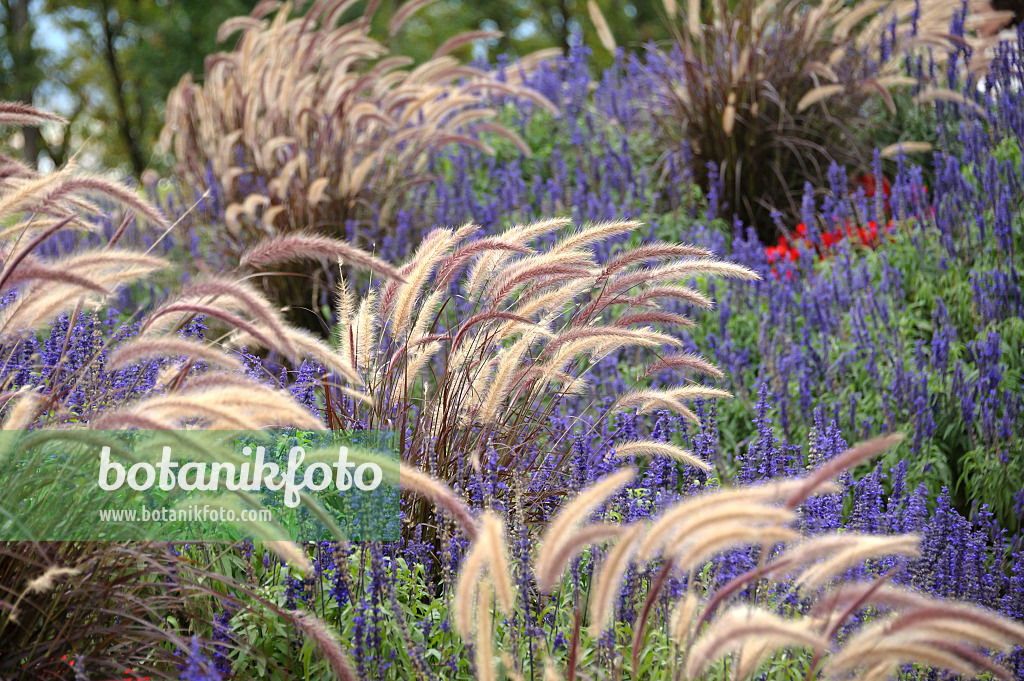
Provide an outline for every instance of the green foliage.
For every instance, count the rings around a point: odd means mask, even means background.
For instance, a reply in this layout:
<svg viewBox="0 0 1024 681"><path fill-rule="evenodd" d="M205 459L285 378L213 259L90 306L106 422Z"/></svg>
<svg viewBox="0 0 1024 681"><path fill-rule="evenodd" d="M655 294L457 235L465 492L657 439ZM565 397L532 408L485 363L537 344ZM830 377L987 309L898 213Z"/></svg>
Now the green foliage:
<svg viewBox="0 0 1024 681"><path fill-rule="evenodd" d="M191 0L45 0L36 4L21 0L9 0L3 9L8 21L19 14L19 6L27 6L22 34L28 38L10 43L11 62L17 67L8 72L13 78L0 78L0 99L43 102L70 120L70 130L32 137L37 149L56 166L63 165L71 155L85 148L85 160L101 167L124 169L137 177L148 167L165 168L163 159L153 157L153 147L162 122L164 98L185 72L201 72L205 55L214 51L217 28L224 19L251 10L257 0L220 0L214 3ZM24 49L25 40L33 47Z"/></svg>
<svg viewBox="0 0 1024 681"><path fill-rule="evenodd" d="M39 155L59 167L85 146L85 160L96 165L126 171L138 177L146 167L166 171L170 160L153 152L162 122L166 95L185 73L202 74L205 56L232 46L216 43L216 30L225 19L250 12L257 0L219 0L213 3L194 0L3 0L0 13L0 99L42 104L64 115L71 123L69 131L25 129L22 149L33 165ZM427 61L444 41L464 31L497 30L505 35L462 47L455 54L462 58L483 57L493 60L499 54L523 55L552 46L568 49L571 33L578 32L595 51L594 64L607 67L613 58L600 46L586 16L586 3L581 0L530 0L496 3L479 0L444 0L417 11L404 32L388 38L387 24L400 2L384 3L375 18L372 33L394 52L409 56L419 63ZM629 48L666 36L661 20L662 9L659 0L644 0L620 5L604 1L600 3L623 46ZM360 1L344 17L357 17L366 6ZM296 9L302 13L310 3L298 0Z"/></svg>

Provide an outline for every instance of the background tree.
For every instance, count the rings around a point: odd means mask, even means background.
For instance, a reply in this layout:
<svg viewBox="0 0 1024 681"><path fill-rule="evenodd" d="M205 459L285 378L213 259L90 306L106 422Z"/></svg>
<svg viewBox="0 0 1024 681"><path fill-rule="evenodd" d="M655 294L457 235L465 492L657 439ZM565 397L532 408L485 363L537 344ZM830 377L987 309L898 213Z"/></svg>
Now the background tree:
<svg viewBox="0 0 1024 681"><path fill-rule="evenodd" d="M0 30L2 34L0 45L0 98L31 104L35 103L36 92L44 78L43 66L44 52L35 39L36 26L31 17L29 0L0 0ZM27 161L34 163L45 143L39 130L34 127L27 127L22 132L23 145L22 150Z"/></svg>
<svg viewBox="0 0 1024 681"><path fill-rule="evenodd" d="M75 150L85 147L83 158L138 174L151 165L162 165L152 157L152 145L160 126L164 97L185 71L201 71L204 56L214 50L216 29L225 18L250 11L256 0L219 0L215 4L193 0L0 0L0 98L39 105L60 113L70 121L70 126L21 130L23 156L32 163L62 165Z"/></svg>
<svg viewBox="0 0 1024 681"><path fill-rule="evenodd" d="M601 47L587 13L586 0L523 0L497 3L484 0L464 0L457 2L437 2L421 10L400 35L390 41L391 50L423 60L448 37L464 30L495 30L503 32L503 37L475 47L479 55L481 47L486 47L486 53L491 59L500 54L522 55L536 50L555 46L568 51L573 33L582 33L585 43L594 48L597 66L609 65L613 57ZM664 11L660 0L644 0L624 3L613 0L599 0L598 3L612 27L619 45L627 49L636 49L649 40L663 39L669 36L664 20ZM382 30L389 12L383 10L378 18ZM401 4L395 0L389 10Z"/></svg>
<svg viewBox="0 0 1024 681"><path fill-rule="evenodd" d="M202 74L204 56L233 47L233 39L226 44L216 43L216 30L226 18L250 13L258 0L0 0L0 98L32 103L64 115L70 126L23 130L22 153L31 160L59 167L78 151L80 163L117 169L138 176L147 168L164 169L168 160L154 156L154 143L162 125L165 97L185 73ZM567 49L573 32L580 32L587 44L593 46L597 68L608 65L613 57L602 48L588 19L585 0L439 0L419 10L398 35L387 37L387 22L404 0L385 0L375 19L374 33L394 52L424 62L447 38L467 30L500 30L504 36L464 47L460 58L478 57L492 60L499 54L521 55L554 45ZM632 50L648 40L665 37L661 0L638 0L626 3L598 0L620 46ZM365 1L349 9L353 16L364 12Z"/></svg>

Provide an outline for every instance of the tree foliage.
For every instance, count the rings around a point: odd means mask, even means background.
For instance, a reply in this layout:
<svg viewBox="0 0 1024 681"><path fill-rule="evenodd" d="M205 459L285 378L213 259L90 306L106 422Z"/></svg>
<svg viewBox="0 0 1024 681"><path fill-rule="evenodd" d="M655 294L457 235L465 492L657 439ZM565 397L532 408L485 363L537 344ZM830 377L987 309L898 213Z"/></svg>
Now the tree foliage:
<svg viewBox="0 0 1024 681"><path fill-rule="evenodd" d="M168 160L154 155L154 144L163 122L165 98L185 73L202 74L205 56L233 46L216 44L216 29L227 18L250 13L258 0L0 0L0 98L54 109L71 122L67 129L22 130L22 152L32 163L59 166L81 150L79 162L122 170L138 177L146 168L165 169ZM388 36L387 25L400 0L385 0L375 16L373 35L393 52L426 62L437 47L456 34L471 30L497 30L503 36L462 48L458 57L494 60L500 54L524 55L538 49L555 46L568 47L574 32L595 48L595 65L608 65L612 56L600 46L583 0L518 0L503 2L480 0L440 0L418 11L399 35ZM602 0L598 3L611 24L620 45L630 50L649 40L663 37L663 10L659 0L636 0L625 4ZM353 16L361 15L367 3L358 1L348 12ZM296 0L297 11L301 13L309 2Z"/></svg>
<svg viewBox="0 0 1024 681"><path fill-rule="evenodd" d="M4 67L0 80L0 97L55 108L71 122L67 132L54 131L52 136L25 129L23 152L31 161L43 160L59 166L81 148L84 160L128 171L137 176L148 167L162 165L161 160L153 158L152 146L162 123L163 103L168 91L186 71L201 72L205 53L214 52L216 29L225 18L252 10L256 0L220 0L214 3L191 0L1 0L3 35L0 57Z"/></svg>

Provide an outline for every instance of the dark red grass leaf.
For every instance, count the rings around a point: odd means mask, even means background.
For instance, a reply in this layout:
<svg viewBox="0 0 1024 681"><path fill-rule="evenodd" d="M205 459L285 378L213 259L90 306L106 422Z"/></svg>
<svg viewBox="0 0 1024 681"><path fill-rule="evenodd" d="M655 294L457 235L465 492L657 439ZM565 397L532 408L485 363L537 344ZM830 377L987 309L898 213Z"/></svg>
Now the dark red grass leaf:
<svg viewBox="0 0 1024 681"><path fill-rule="evenodd" d="M894 567L874 581L868 589L845 608L836 621L826 632L825 638L830 641L845 621L868 601L879 589L903 568L898 567Z"/></svg>
<svg viewBox="0 0 1024 681"><path fill-rule="evenodd" d="M577 662L579 650L581 623L581 612L579 607L577 607L574 617L573 633L571 638L566 671L566 681L575 681L577 669Z"/></svg>
<svg viewBox="0 0 1024 681"><path fill-rule="evenodd" d="M692 631L697 632L700 628L710 617L718 606L734 593L756 580L785 568L791 563L792 559L782 559L770 565L751 569L739 575L719 589L715 593L705 606Z"/></svg>
<svg viewBox="0 0 1024 681"><path fill-rule="evenodd" d="M127 230L128 226L132 223L133 216L129 213L125 213L118 227L105 246L103 250L112 250Z"/></svg>
<svg viewBox="0 0 1024 681"><path fill-rule="evenodd" d="M40 678L60 664L60 652L87 651L85 658L89 678L120 679L128 667L136 674L162 678L178 674L174 666L189 647L188 637L167 629L166 622L169 615L187 619L208 632L213 626L211 604L257 612L261 609L281 615L283 610L243 583L217 573L214 560L199 562L185 556L175 557L164 542L10 542L0 544L0 584L21 586L51 566L80 566L83 573L70 579L67 587L29 596L22 604L22 626L6 626L0 653L0 676L7 678ZM281 665L240 640L231 645L266 661L276 677L282 673Z"/></svg>

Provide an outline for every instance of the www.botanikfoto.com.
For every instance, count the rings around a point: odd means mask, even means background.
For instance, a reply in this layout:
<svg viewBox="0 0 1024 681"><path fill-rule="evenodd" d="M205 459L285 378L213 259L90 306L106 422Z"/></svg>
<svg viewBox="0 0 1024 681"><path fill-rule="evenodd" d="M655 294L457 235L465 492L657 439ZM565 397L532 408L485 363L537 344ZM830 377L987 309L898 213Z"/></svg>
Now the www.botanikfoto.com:
<svg viewBox="0 0 1024 681"><path fill-rule="evenodd" d="M250 521L269 522L274 518L270 509L244 509L238 512L233 509L218 508L207 505L192 505L183 508L131 509L99 509L99 518L101 522L224 522Z"/></svg>

